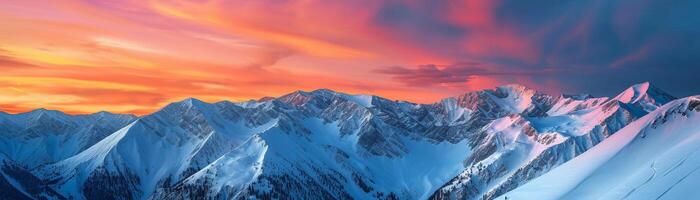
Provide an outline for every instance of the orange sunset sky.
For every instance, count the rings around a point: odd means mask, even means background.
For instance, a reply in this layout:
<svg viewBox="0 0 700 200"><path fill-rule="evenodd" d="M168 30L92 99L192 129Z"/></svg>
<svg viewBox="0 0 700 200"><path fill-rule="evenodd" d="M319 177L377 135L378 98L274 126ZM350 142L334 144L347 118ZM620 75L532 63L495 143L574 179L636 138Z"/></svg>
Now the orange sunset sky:
<svg viewBox="0 0 700 200"><path fill-rule="evenodd" d="M103 110L120 113L147 114L171 102L192 96L210 102L224 100L241 101L269 96L277 96L298 90L326 88L349 93L370 93L388 98L427 103L449 96L509 83L520 83L546 92L571 91L588 91L606 94L620 90L629 84L649 80L650 76L641 75L617 81L586 87L584 78L571 80L573 76L597 77L605 71L619 72L635 68L635 64L666 42L642 34L634 28L643 17L620 15L602 15L631 26L615 26L612 34L620 34L615 43L597 42L597 12L622 13L615 9L603 9L599 6L578 7L582 12L566 13L569 7L555 8L563 10L540 17L554 20L544 21L516 16L502 16L498 10L511 8L500 1L473 0L428 2L424 1L207 1L198 0L178 1L147 0L131 1L95 1L73 0L45 1L5 1L0 7L0 110L11 113L23 112L39 108L56 109L71 113L89 113ZM578 43L595 39L598 46ZM596 52L607 52L610 57L597 56ZM674 85L660 80L661 85ZM663 76L669 80L679 77Z"/></svg>

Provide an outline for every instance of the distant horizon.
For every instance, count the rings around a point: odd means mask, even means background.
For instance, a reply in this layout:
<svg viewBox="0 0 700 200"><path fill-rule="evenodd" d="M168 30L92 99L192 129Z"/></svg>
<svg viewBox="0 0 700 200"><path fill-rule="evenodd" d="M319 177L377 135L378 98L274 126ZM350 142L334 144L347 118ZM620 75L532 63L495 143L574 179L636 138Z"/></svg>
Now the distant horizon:
<svg viewBox="0 0 700 200"><path fill-rule="evenodd" d="M297 92L305 92L309 93L320 90L329 90L336 93L351 95L368 95L382 98L395 101L401 101L409 103L420 104L424 105L438 103L442 100L449 98L456 97L473 92L477 92L481 91L490 90L510 85L519 85L531 90L538 92L542 92L548 95L556 96L561 95L590 95L594 98L606 97L613 98L627 89L640 84L649 83L650 86L655 87L667 93L676 98L683 98L688 96L678 96L669 93L664 89L657 86L649 81L645 81L629 85L628 87L620 89L616 94L604 96L595 95L588 93L570 93L562 92L553 94L553 93L541 91L528 86L516 83L510 83L480 90L471 91L467 91L457 95L443 97L431 102L415 102L406 100L389 98L379 95L368 93L350 93L324 88L320 88L309 90L296 90L276 96L266 96L254 99L242 100L235 100L225 99L210 101L194 97L185 97L168 102L166 102L161 106L153 110L143 113L117 112L106 110L101 110L93 112L74 112L57 109L40 107L38 108L34 108L17 112L10 112L0 109L0 112L15 115L29 113L40 110L57 111L69 115L90 115L104 112L112 114L118 114L139 116L149 115L157 111L170 104L185 101L189 99L193 99L207 103L212 104L221 102L242 103L250 101L260 101L265 98L277 98L296 93Z"/></svg>

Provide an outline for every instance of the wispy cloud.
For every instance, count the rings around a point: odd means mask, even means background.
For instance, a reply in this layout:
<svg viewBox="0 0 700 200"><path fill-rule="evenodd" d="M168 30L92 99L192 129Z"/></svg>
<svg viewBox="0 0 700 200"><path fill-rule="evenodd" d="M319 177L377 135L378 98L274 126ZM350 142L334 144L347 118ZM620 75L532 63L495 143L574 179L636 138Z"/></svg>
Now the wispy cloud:
<svg viewBox="0 0 700 200"><path fill-rule="evenodd" d="M374 70L375 72L388 75L398 81L410 86L431 86L440 85L465 84L471 79L478 76L494 77L503 76L511 77L516 76L522 76L526 77L535 76L548 76L557 73L563 73L565 69L560 69L550 68L534 70L503 69L474 62L465 62L455 64L445 65L427 64L414 67L392 66L382 68Z"/></svg>
<svg viewBox="0 0 700 200"><path fill-rule="evenodd" d="M387 1L360 0L356 1L249 1L227 0L195 1L71 1L42 2L30 0L0 4L0 68L3 72L0 78L0 103L4 110L13 112L33 109L39 106L79 113L106 110L125 112L147 113L170 101L192 96L213 101L227 99L240 100L279 95L301 89L331 88L348 92L373 93L393 98L429 103L443 97L505 83L520 82L539 89L565 89L570 92L583 91L608 95L630 84L649 80L680 96L699 92L694 74L698 74L700 44L697 8L699 3L695 1L669 3L658 0L628 1L624 0L560 1L445 0Z"/></svg>

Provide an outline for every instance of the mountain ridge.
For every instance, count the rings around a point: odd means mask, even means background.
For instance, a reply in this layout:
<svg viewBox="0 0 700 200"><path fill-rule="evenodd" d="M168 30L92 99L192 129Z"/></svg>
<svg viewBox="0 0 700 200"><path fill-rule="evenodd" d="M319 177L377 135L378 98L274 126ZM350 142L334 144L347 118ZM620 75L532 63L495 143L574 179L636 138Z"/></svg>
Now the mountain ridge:
<svg viewBox="0 0 700 200"><path fill-rule="evenodd" d="M336 91L326 88L322 88L310 90L299 90L291 92L275 97L267 96L255 99L240 101L234 101L224 100L213 102L207 102L194 97L188 97L169 103L175 103L184 101L193 100L205 103L212 104L223 102L238 104L249 102L256 102L258 103L278 99L285 96L296 94L330 93L346 96L365 96L376 97L392 101L397 101L423 105L439 103L441 101L451 98L455 98L473 93L492 91L496 91L500 88L506 88L510 87L517 88L521 88L524 90L531 90L537 93L544 94L543 92L532 89L524 85L518 84L504 84L506 85L497 86L493 88L488 88L480 90L466 92L456 95L443 98L433 102L421 103L417 103L409 101L390 99L375 95L361 93L355 94ZM128 115L137 117L139 116L129 113L117 113L104 110L91 113L86 113L72 114L56 109L36 108L33 110L15 113L10 113L0 110L0 114L13 115L25 114L40 111L55 111L60 112L66 115L74 116L87 115L93 115L101 113L119 115ZM576 99L585 97L589 98L593 98L593 96L589 94L584 93L580 94L558 94L568 98ZM644 84L645 83L650 85L651 87L663 92L663 91L654 86L649 82L643 82L634 85ZM145 116L152 113L144 114Z"/></svg>
<svg viewBox="0 0 700 200"><path fill-rule="evenodd" d="M650 90L647 82L629 88L618 95L626 98L571 98L564 95L552 96L515 84L450 97L431 104L422 104L391 100L371 95L352 95L324 89L309 92L299 91L271 99L257 101L208 103L194 98L187 98L167 105L154 113L129 120L113 133L102 136L87 149L70 153L64 160L36 162L23 170L42 179L50 190L30 194L30 199L48 195L52 189L65 198L88 199L100 198L133 199L251 198L290 197L304 198L443 199L491 199L515 188L582 154L625 126L665 103L671 96L658 89ZM245 179L231 179L229 172L247 174ZM106 122L102 121L81 124L89 127ZM432 159L437 165L417 164ZM3 119L17 115L0 115L0 123ZM0 148L0 152L5 153L13 148ZM66 115L67 119L82 117Z"/></svg>

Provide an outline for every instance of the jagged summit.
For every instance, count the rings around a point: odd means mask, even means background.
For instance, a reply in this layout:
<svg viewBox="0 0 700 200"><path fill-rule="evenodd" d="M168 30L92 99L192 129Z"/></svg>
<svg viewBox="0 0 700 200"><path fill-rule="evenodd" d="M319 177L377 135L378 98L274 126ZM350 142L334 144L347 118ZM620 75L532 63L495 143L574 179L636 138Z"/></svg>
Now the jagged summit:
<svg viewBox="0 0 700 200"><path fill-rule="evenodd" d="M283 95L278 98L281 98L287 96L294 95L313 96L323 96L332 95L343 94L345 93L338 92L330 89L324 88L319 88L321 89L309 90L311 91L303 90L299 90Z"/></svg>
<svg viewBox="0 0 700 200"><path fill-rule="evenodd" d="M210 104L199 99L193 97L189 97L177 102L174 103L179 104L184 104L194 106L199 106L205 104Z"/></svg>
<svg viewBox="0 0 700 200"><path fill-rule="evenodd" d="M643 98L650 86L650 82L642 82L644 83L639 83L632 86L631 86L615 97L618 101L625 103L633 103Z"/></svg>
<svg viewBox="0 0 700 200"><path fill-rule="evenodd" d="M205 102L196 98L190 97L189 97L180 101L174 102L167 105L158 111L152 114L154 114L164 112L179 112L186 111L192 109L204 112L205 111L209 109L213 104Z"/></svg>
<svg viewBox="0 0 700 200"><path fill-rule="evenodd" d="M373 95L355 94L350 94L339 92L334 91L329 89L318 89L309 92L305 91L296 91L279 97L277 100L293 104L300 105L309 101L315 100L318 101L332 101L337 98L340 99L353 102L364 107L371 107L374 98L381 98Z"/></svg>
<svg viewBox="0 0 700 200"><path fill-rule="evenodd" d="M276 97L264 96L266 97L262 97L257 100L257 101L261 102L274 100L275 98Z"/></svg>
<svg viewBox="0 0 700 200"><path fill-rule="evenodd" d="M629 105L633 105L640 108L637 112L642 112L647 113L655 110L658 106L663 105L677 98L672 96L658 88L652 85L648 82L644 82L642 83L636 84L628 88L615 97L613 98L621 103Z"/></svg>
<svg viewBox="0 0 700 200"><path fill-rule="evenodd" d="M43 108L39 108L34 110L22 113L17 113L20 115L36 115L34 116L43 115L69 115L59 110L52 110Z"/></svg>
<svg viewBox="0 0 700 200"><path fill-rule="evenodd" d="M501 95L505 96L509 94L535 93L537 93L538 92L524 85L518 84L507 84L505 85L497 86L493 88L488 88L480 90L472 91L464 93L460 95L454 96L457 97L469 95L473 95L476 93L496 93L500 96Z"/></svg>
<svg viewBox="0 0 700 200"><path fill-rule="evenodd" d="M665 103L669 102L671 100L675 99L674 97L658 88L648 82L642 82L644 83L639 83L632 86L628 88L614 98L623 103L635 103L648 98Z"/></svg>
<svg viewBox="0 0 700 200"><path fill-rule="evenodd" d="M299 90L280 96L280 98L285 96L294 95L301 95L308 96L312 95L319 96L359 96L364 95L366 94L350 94L333 90L325 88L319 88L321 89L317 89L309 91ZM373 96L371 95L366 95L368 96Z"/></svg>
<svg viewBox="0 0 700 200"><path fill-rule="evenodd" d="M480 107L499 110L510 113L522 113L527 112L540 113L552 102L546 102L553 98L543 93L538 92L523 85L517 84L509 84L507 85L499 86L491 89L487 89L465 93L458 96L447 98L448 99L455 99L460 106L468 109L475 110ZM534 98L536 102L532 102Z"/></svg>

